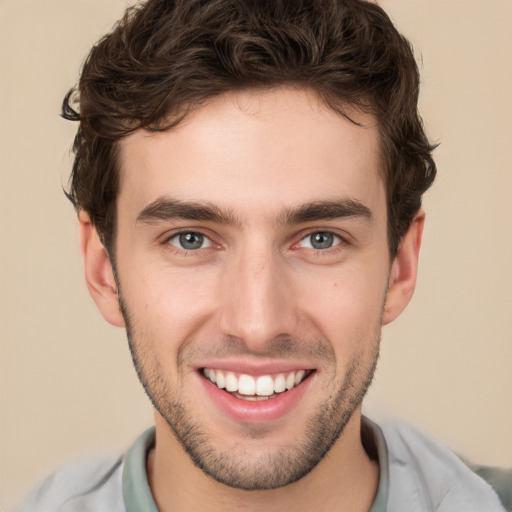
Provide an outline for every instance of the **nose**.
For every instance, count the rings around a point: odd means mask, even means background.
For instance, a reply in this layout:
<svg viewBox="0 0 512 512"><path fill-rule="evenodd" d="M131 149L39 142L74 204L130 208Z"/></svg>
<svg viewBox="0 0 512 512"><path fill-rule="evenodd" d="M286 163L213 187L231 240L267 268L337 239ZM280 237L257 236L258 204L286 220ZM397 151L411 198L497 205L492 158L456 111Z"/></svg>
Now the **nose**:
<svg viewBox="0 0 512 512"><path fill-rule="evenodd" d="M269 249L267 252L261 251L257 254L241 254L224 274L221 285L223 289L219 315L219 321L222 334L235 337L241 340L249 351L262 352L269 348L272 341L278 338L289 337L293 335L296 329L298 319L294 301L291 283L286 271L286 264Z"/></svg>

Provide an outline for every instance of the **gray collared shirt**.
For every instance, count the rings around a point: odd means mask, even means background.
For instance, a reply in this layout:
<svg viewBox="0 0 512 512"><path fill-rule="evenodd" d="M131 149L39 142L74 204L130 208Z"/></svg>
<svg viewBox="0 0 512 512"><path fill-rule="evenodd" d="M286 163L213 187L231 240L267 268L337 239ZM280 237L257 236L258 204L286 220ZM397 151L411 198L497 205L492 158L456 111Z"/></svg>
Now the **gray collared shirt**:
<svg viewBox="0 0 512 512"><path fill-rule="evenodd" d="M372 437L371 441L376 449L380 470L378 489L370 512L504 512L497 495L487 483L476 475L471 470L446 448L422 433L403 423L395 422L379 426L363 417L364 426ZM151 428L144 432L135 442L124 456L115 461L100 460L96 459L72 465L56 472L30 493L18 512L91 512L158 512L147 480L146 465L147 453L155 443L155 429Z"/></svg>

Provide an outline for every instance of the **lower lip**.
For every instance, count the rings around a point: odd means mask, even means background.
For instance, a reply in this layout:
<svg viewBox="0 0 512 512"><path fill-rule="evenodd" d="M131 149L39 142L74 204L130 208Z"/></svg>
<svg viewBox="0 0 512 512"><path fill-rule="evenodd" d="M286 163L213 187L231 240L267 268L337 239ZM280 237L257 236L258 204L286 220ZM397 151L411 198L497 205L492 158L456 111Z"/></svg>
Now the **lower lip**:
<svg viewBox="0 0 512 512"><path fill-rule="evenodd" d="M300 400L311 384L314 378L314 374L310 375L298 385L291 389L266 400L252 401L236 398L229 393L220 389L210 381L199 374L200 381L209 397L220 410L229 417L238 422L259 424L274 421L284 416L297 405Z"/></svg>

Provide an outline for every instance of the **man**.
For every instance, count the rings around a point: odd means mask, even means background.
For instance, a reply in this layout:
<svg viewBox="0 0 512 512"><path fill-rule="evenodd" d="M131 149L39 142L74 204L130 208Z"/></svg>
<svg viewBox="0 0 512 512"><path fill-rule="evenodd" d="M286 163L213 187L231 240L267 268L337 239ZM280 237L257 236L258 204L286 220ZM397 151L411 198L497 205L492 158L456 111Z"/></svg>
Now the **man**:
<svg viewBox="0 0 512 512"><path fill-rule="evenodd" d="M81 122L75 143L76 156L69 196L77 208L87 285L105 319L126 330L137 373L155 408L155 427L142 435L123 458L114 463L99 461L59 472L28 499L27 510L260 510L441 511L502 510L495 492L444 448L403 424L380 427L361 415L361 404L377 362L381 327L397 318L413 294L424 219L420 198L435 178L435 164L417 112L418 73L409 44L398 34L383 11L374 4L355 0L286 2L151 0L130 10L122 22L91 51L76 91L70 91L64 102L64 117Z"/></svg>

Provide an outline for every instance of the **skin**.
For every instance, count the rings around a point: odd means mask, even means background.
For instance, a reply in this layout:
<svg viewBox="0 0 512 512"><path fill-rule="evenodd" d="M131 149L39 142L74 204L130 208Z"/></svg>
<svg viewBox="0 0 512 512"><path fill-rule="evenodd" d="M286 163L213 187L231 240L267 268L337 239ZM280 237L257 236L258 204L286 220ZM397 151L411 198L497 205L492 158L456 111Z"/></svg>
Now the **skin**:
<svg viewBox="0 0 512 512"><path fill-rule="evenodd" d="M282 87L275 90L232 93L208 101L172 131L155 134L137 131L120 143L121 185L117 202L116 283L110 261L86 212L80 214L81 243L88 287L102 314L112 324L127 328L138 373L155 406L157 443L148 460L149 482L159 510L289 510L369 510L377 488L379 469L362 448L360 432L360 405L376 364L381 326L397 318L413 294L424 216L418 211L392 262L389 258L386 228L386 203L380 156L378 127L371 117L355 111L350 114L362 127L327 109L313 92ZM277 361L307 366L315 371L297 405L278 419L261 423L236 421L222 412L204 391L198 367L232 359L254 364ZM183 214L183 204L214 207L203 219L175 218L176 208ZM202 458L202 470L186 454L184 436L191 427L196 434L196 450ZM184 249L176 232L199 233L203 238L199 250ZM312 233L333 233L331 247L319 249L312 245ZM297 453L325 444L315 460L304 462ZM311 205L327 202L329 214L312 214ZM345 214L332 215L332 204L345 206ZM326 431L319 432L320 420L328 416ZM307 440L310 430L317 432L313 442ZM223 460L228 469L218 468Z"/></svg>

